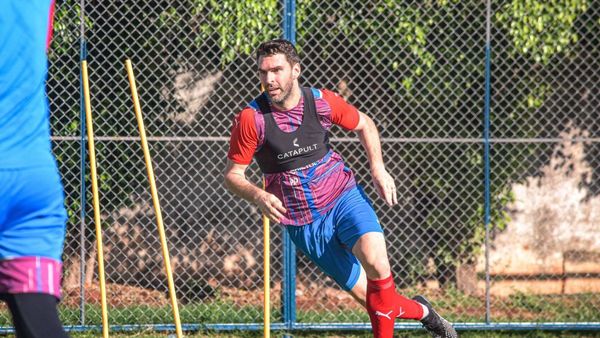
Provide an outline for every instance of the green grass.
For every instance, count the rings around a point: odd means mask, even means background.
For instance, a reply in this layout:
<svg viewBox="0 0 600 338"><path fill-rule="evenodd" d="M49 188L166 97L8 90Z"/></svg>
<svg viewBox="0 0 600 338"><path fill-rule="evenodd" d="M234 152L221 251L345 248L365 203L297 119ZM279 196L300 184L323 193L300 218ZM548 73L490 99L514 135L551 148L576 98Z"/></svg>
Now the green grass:
<svg viewBox="0 0 600 338"><path fill-rule="evenodd" d="M222 302L205 304L195 304L180 307L180 318L182 323L244 323L256 321L262 321L262 308L258 307L238 307L228 303ZM171 324L173 321L173 315L170 307L154 308L143 306L119 308L109 308L110 323L115 325L138 324ZM99 307L89 307L86 316L86 323L93 324L101 324L101 312ZM67 316L63 316L65 324L71 324L72 321L67 318L78 318L78 313ZM274 312L272 316L280 316L278 312ZM75 320L72 324L79 324Z"/></svg>
<svg viewBox="0 0 600 338"><path fill-rule="evenodd" d="M501 303L496 300L492 302L492 321L497 322L575 322L600 321L600 304L598 294L554 295L538 295L516 294L507 298L503 298ZM216 301L211 303L180 306L181 323L262 323L262 306L237 306L230 302ZM468 322L484 322L485 302L482 298L472 297L454 291L445 294L444 298L432 299L438 310L451 321ZM141 305L122 308L109 308L109 321L111 325L144 324L172 324L173 320L170 307L155 308ZM297 320L301 323L347 322L368 322L368 317L363 310L342 310L338 311L298 311ZM496 332L486 331L478 332L466 331L460 337L600 337L600 332L544 332L534 331ZM372 337L368 333L359 331L341 332L314 332L294 333L294 337ZM262 332L199 332L185 335L189 337L262 337ZM79 309L61 307L61 320L66 325L79 325ZM100 306L87 306L86 307L86 325L100 325L101 319ZM165 337L166 333L157 333L150 331L131 333L116 333L110 335L117 337ZM423 331L405 331L397 333L396 337L426 337ZM0 326L11 326L10 317L6 311L0 311ZM102 336L98 331L93 333L73 333L73 337L78 338ZM282 314L278 311L272 311L272 322L278 322ZM278 331L273 333L272 337L281 337L282 333Z"/></svg>
<svg viewBox="0 0 600 338"><path fill-rule="evenodd" d="M548 295L544 296L534 295L516 294L498 303L492 303L492 319L497 322L513 322L517 321L534 322L583 322L600 320L600 304L598 295L587 294L565 295ZM181 323L262 323L262 307L252 306L240 307L228 302L218 301L210 303L180 306ZM451 321L468 322L483 322L485 318L485 303L483 299L461 295L448 295L445 299L437 299L433 301L438 311ZM146 306L137 306L122 308L109 308L110 324L115 325L138 324L171 324L173 319L170 307L154 308ZM297 311L297 321L303 323L346 322L369 322L366 312L358 309L350 310L346 309L337 311ZM78 325L79 309L61 308L61 319L65 325ZM100 306L86 306L86 324L101 324ZM271 316L273 323L281 318L280 310L273 309ZM10 325L7 315L0 315L0 325Z"/></svg>
<svg viewBox="0 0 600 338"><path fill-rule="evenodd" d="M241 323L262 322L262 307L254 307L250 306L240 307L227 302L215 302L204 304L196 304L180 306L180 318L182 323ZM121 308L108 308L110 325L145 324L173 324L173 317L170 306L158 308L141 305ZM64 325L79 325L79 308L68 308L60 307L60 316L61 320ZM101 307L86 305L86 325L101 325ZM9 313L0 311L0 326L11 326ZM277 318L281 317L279 311L272 311L272 318Z"/></svg>
<svg viewBox="0 0 600 338"><path fill-rule="evenodd" d="M600 332L547 332L539 331L509 332L468 331L464 332L459 332L461 338L512 338L516 337L535 338L587 338L600 337ZM339 332L309 332L293 333L293 338L320 338L324 337L335 338L372 338L371 334L367 332ZM263 337L262 332L223 332L219 333L201 332L196 333L189 333L184 336L197 338L199 337L230 338L259 338ZM167 333L139 332L129 334L111 333L110 337L127 338L131 337L140 338L163 338L167 336ZM394 337L411 338L425 338L430 336L423 331L397 331ZM71 338L94 338L101 337L101 333L87 333L83 334L71 334ZM277 332L273 332L270 337L277 338L283 337L283 333ZM9 335L7 336L12 338L15 336Z"/></svg>

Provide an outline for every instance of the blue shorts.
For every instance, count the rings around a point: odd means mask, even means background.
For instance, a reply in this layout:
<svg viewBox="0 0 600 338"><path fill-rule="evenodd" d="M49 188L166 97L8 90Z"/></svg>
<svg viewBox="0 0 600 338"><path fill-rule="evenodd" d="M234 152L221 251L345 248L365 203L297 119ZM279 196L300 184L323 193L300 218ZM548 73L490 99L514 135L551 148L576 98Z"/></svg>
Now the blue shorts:
<svg viewBox="0 0 600 338"><path fill-rule="evenodd" d="M45 257L61 261L62 250L65 236L65 226L67 217L64 205L64 194L58 171L55 166L18 169L0 169L0 260L29 256Z"/></svg>
<svg viewBox="0 0 600 338"><path fill-rule="evenodd" d="M300 250L305 254L325 273L335 280L337 284L345 290L351 290L359 279L361 267L360 263L351 251L352 247L361 236L370 232L383 232L370 201L361 188L357 186L341 196L332 209L312 223L301 226L286 226L291 239Z"/></svg>

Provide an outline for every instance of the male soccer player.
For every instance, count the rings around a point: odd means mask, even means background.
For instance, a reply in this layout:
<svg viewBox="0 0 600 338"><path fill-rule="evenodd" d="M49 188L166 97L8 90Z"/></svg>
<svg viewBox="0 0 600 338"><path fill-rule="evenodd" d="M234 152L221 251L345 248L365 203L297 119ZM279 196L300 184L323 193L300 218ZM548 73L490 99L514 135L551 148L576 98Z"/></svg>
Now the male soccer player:
<svg viewBox="0 0 600 338"><path fill-rule="evenodd" d="M262 43L257 50L256 56L260 81L265 91L237 115L234 121L224 178L225 186L235 194L256 204L265 215L275 222L283 224L297 247L368 310L375 338L388 338L393 336L395 318L419 320L435 337L457 337L456 331L449 323L435 312L427 300L420 295L411 300L396 292L387 254L383 232L369 200L355 181L352 171L345 165L340 155L331 150L328 139L329 130L333 124L357 132L369 161L373 182L380 197L391 207L397 203L396 187L393 179L384 167L377 128L371 119L331 91L301 87L298 80L301 72L300 61L294 47L289 41L279 39ZM266 180L266 191L246 180L245 171L254 156Z"/></svg>

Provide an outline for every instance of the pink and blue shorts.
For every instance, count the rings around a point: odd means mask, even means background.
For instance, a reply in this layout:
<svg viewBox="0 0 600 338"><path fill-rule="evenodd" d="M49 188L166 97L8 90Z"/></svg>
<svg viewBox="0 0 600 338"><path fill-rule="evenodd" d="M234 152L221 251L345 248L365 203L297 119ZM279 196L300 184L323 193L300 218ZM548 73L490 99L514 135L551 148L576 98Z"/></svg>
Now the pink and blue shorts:
<svg viewBox="0 0 600 338"><path fill-rule="evenodd" d="M37 167L33 168L9 169L0 169L0 293L45 293L60 297L60 279L62 268L62 252L65 234L65 226L67 217L64 205L64 194L58 171L55 167Z"/></svg>

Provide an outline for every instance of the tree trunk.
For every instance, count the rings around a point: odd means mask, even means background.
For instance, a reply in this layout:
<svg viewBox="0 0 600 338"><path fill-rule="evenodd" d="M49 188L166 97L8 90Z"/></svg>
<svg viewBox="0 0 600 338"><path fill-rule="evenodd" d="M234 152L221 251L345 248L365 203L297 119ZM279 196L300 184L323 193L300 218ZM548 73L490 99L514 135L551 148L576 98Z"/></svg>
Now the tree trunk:
<svg viewBox="0 0 600 338"><path fill-rule="evenodd" d="M65 277L63 280L63 287L75 287L79 284L80 276L80 261L81 263L80 257L77 255L67 258L65 261L64 271L63 273Z"/></svg>
<svg viewBox="0 0 600 338"><path fill-rule="evenodd" d="M457 267L457 271L456 275L457 281L457 288L464 293L471 296L476 295L478 290L477 285L478 281L476 268L476 264L472 263L462 264Z"/></svg>
<svg viewBox="0 0 600 338"><path fill-rule="evenodd" d="M88 286L92 284L94 277L95 270L94 269L96 265L97 256L97 252L96 241L94 240L91 247L88 257L86 261L85 272L86 272L85 279L85 285Z"/></svg>

